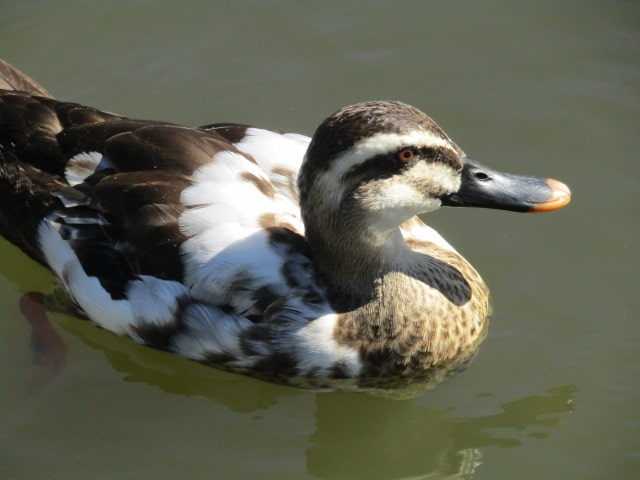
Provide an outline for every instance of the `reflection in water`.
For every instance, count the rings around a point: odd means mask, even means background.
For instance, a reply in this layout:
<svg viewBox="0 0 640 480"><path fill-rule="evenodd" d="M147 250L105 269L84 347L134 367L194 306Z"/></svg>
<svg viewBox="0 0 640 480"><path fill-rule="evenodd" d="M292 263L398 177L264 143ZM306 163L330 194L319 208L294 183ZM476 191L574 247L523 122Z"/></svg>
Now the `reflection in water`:
<svg viewBox="0 0 640 480"><path fill-rule="evenodd" d="M39 372L32 384L34 391L52 381L57 374L67 364L68 348L49 320L43 302L43 295L36 292L31 292L22 296L19 303L21 311L32 328L31 347L34 363L40 367Z"/></svg>
<svg viewBox="0 0 640 480"><path fill-rule="evenodd" d="M357 395L357 401L348 401L338 395L318 395L316 407L316 431L311 437L311 445L307 453L307 466L310 473L322 478L381 478L400 477L423 478L469 478L482 461L481 448L490 446L509 447L520 445L521 441L513 431L523 431L532 426L545 427L556 425L572 410L571 402L576 390L574 386L562 386L550 390L543 395L532 395L504 404L500 413L473 418L459 418L449 415L449 410L430 408L408 402L396 402L365 395Z"/></svg>
<svg viewBox="0 0 640 480"><path fill-rule="evenodd" d="M467 479L482 465L482 447L514 447L522 444L523 438L547 438L550 428L560 423L571 412L576 386L558 386L542 394L534 394L500 405L499 413L475 417L455 417L452 409L428 407L411 401L399 401L372 395L351 393L315 393L314 431L309 437L306 449L306 465L308 474L321 478L389 478L393 477ZM124 379L129 382L141 382L178 395L204 397L235 411L247 413L269 410L283 399L310 394L302 390L276 385L218 370L137 345L94 327L87 322L71 319L63 323L66 329L94 348L102 351L114 369L125 374Z"/></svg>
<svg viewBox="0 0 640 480"><path fill-rule="evenodd" d="M133 343L126 339L97 328L88 321L79 321L74 317L64 322L65 330L78 336L88 345L103 352L106 358L115 370L125 374L124 380L128 382L139 382L155 386L166 392L192 397L205 397L236 412L251 412L267 409L278 403L279 398L295 395L298 390L270 384L213 368L176 356Z"/></svg>

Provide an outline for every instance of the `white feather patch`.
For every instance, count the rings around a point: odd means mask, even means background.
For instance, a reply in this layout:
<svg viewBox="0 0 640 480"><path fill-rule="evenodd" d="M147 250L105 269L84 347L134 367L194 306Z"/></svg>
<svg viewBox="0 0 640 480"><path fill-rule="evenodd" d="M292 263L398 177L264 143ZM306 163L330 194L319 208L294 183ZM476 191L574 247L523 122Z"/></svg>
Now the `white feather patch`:
<svg viewBox="0 0 640 480"><path fill-rule="evenodd" d="M207 262L197 263L195 255L189 255L185 264L185 275L191 287L191 294L196 298L208 303L234 305L238 311L249 311L253 305L253 292L264 286L270 286L275 292L284 293L285 280L280 273L284 261L283 254L270 245L268 232L259 230L243 239L238 240L212 257ZM191 240L182 246L188 252Z"/></svg>
<svg viewBox="0 0 640 480"><path fill-rule="evenodd" d="M174 324L178 311L180 298L189 297L189 292L187 288L179 282L164 280L155 277L144 275L140 275L137 280L130 281L127 286L126 295L130 302L132 310L137 322L137 326L150 323L160 327L166 325Z"/></svg>
<svg viewBox="0 0 640 480"><path fill-rule="evenodd" d="M186 206L194 206L219 202L220 191L218 190L226 185L238 186L238 180L242 174L246 173L264 179L264 174L259 167L240 154L229 151L223 151L216 154L209 163L197 169L192 176L192 186L185 189L181 195L181 203ZM261 192L254 186L245 182L259 193ZM238 197L230 197L236 199Z"/></svg>
<svg viewBox="0 0 640 480"><path fill-rule="evenodd" d="M134 315L130 303L125 300L113 300L110 295L101 285L97 277L89 277L83 269L77 256L67 242L60 236L57 225L48 219L43 219L38 229L38 238L41 249L49 266L62 283L66 291L71 295L86 314L96 323L102 327L115 333L122 335L131 333L134 322Z"/></svg>
<svg viewBox="0 0 640 480"><path fill-rule="evenodd" d="M330 374L330 368L340 362L347 376L357 376L362 366L358 352L352 348L338 344L333 337L338 317L334 313L321 316L297 331L293 337L300 369L304 371L320 367L323 371L324 376Z"/></svg>
<svg viewBox="0 0 640 480"><path fill-rule="evenodd" d="M188 207L193 207L182 214L180 218L180 230L187 236L198 235L213 227L221 232L233 225L251 230L260 228L260 219L266 213L284 213L286 202L267 195L253 182L246 178L254 178L258 181L269 183L261 169L243 156L232 152L220 152L213 158L211 163L199 168L193 175L193 184L181 193L181 203Z"/></svg>
<svg viewBox="0 0 640 480"><path fill-rule="evenodd" d="M72 157L68 162L65 169L65 177L70 186L74 186L83 182L88 177L98 171L108 167L108 163L101 153L93 151L94 152L82 152Z"/></svg>
<svg viewBox="0 0 640 480"><path fill-rule="evenodd" d="M180 231L190 237L181 247L185 270L186 283L193 289L193 294L204 301L210 302L220 295L226 295L229 282L233 282L240 270L256 273L256 280L261 286L271 281L282 282L272 277L282 264L282 258L275 255L268 247L268 235L260 233L265 226L265 221L288 226L299 233L304 231L297 204L288 197L279 194L271 195L264 191L269 181L260 167L243 156L233 152L220 152L214 156L211 163L200 168L193 174L193 184L182 192L181 202L189 208L179 217ZM287 139L285 143L298 144L293 140ZM220 259L213 258L221 254Z"/></svg>
<svg viewBox="0 0 640 480"><path fill-rule="evenodd" d="M311 139L303 135L290 133L286 134L281 134L266 130L255 128L248 128L243 139L235 144L236 148L251 155L270 178L272 173L280 168L287 168L295 173L298 171L304 155Z"/></svg>
<svg viewBox="0 0 640 480"><path fill-rule="evenodd" d="M243 355L239 339L242 331L252 325L250 321L238 315L225 313L217 307L200 304L192 304L185 310L182 319L186 331L175 337L171 349L176 353L195 360L202 361L213 355L230 355L240 359Z"/></svg>

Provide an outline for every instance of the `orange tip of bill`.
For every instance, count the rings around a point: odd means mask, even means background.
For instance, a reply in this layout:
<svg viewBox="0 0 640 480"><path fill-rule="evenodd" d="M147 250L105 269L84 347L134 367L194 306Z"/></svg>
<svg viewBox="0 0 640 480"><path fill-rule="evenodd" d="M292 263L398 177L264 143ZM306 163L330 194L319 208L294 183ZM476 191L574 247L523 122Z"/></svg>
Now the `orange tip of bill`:
<svg viewBox="0 0 640 480"><path fill-rule="evenodd" d="M571 201L571 192L568 186L557 180L549 178L546 181L552 191L552 195L550 199L533 207L531 211L534 212L547 212L556 210L565 206Z"/></svg>

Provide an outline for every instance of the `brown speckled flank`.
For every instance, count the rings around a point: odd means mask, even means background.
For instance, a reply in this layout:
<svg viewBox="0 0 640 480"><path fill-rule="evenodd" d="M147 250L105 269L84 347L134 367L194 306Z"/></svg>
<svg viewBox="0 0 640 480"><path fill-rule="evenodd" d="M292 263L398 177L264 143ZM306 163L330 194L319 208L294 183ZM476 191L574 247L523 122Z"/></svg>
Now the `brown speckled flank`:
<svg viewBox="0 0 640 480"><path fill-rule="evenodd" d="M383 277L374 297L367 303L351 311L341 314L335 332L336 340L358 350L363 358L366 376L410 376L451 361L478 343L489 311L489 292L476 271L461 257L429 243L413 241L411 247L422 256L421 262L434 265L425 269L413 268L406 272L390 272ZM379 321L370 322L374 315ZM380 358L386 358L385 362L380 362Z"/></svg>
<svg viewBox="0 0 640 480"><path fill-rule="evenodd" d="M549 211L568 203L570 190L558 181L502 174L472 162L428 115L402 102L374 101L344 107L323 120L312 138L232 123L215 123L195 129L158 121L133 120L76 104L58 101L27 76L0 60L0 234L55 273L74 310L105 329L152 347L197 361L275 381L316 388L387 388L439 381L468 364L486 333L490 304L488 289L475 269L417 216L444 206L481 206L517 211Z"/></svg>

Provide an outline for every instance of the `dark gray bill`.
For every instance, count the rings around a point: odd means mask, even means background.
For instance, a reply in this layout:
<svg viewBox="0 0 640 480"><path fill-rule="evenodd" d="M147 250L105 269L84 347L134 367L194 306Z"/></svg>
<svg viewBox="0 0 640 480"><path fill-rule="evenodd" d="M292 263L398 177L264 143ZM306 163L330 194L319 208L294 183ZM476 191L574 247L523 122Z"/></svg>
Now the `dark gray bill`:
<svg viewBox="0 0 640 480"><path fill-rule="evenodd" d="M483 165L468 158L464 158L461 185L459 191L442 198L442 205L458 207L478 207L498 209L520 212L544 212L558 209L568 204L571 198L571 192L565 184L556 180L540 177L510 174L497 171Z"/></svg>

